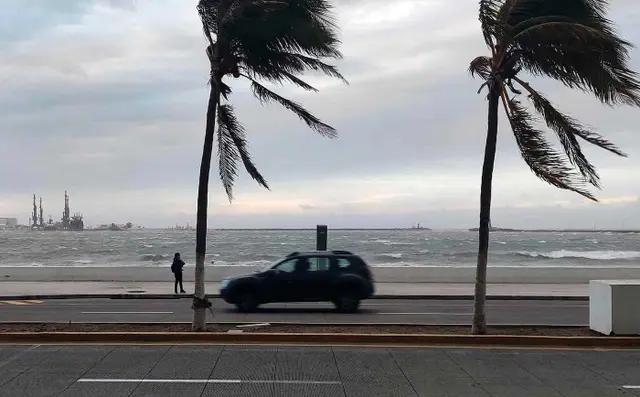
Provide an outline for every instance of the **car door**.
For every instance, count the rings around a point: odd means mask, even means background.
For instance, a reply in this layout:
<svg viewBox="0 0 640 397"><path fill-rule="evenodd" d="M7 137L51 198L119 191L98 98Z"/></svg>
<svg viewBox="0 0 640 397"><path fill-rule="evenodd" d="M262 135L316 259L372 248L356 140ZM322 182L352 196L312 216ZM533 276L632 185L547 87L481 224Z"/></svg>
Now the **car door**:
<svg viewBox="0 0 640 397"><path fill-rule="evenodd" d="M313 295L310 290L317 266L317 261L312 257L304 256L295 259L295 270L288 275L287 292L287 302L302 302L311 300Z"/></svg>
<svg viewBox="0 0 640 397"><path fill-rule="evenodd" d="M328 287L330 275L329 271L331 258L327 256L318 255L318 256L309 257L310 266L307 272L308 273L301 282L301 294L304 301L323 301L328 300Z"/></svg>
<svg viewBox="0 0 640 397"><path fill-rule="evenodd" d="M263 281L263 289L266 300L270 302L288 302L295 294L292 274L295 270L296 258L292 258L283 261L274 266L271 270L276 270L272 272L270 270Z"/></svg>

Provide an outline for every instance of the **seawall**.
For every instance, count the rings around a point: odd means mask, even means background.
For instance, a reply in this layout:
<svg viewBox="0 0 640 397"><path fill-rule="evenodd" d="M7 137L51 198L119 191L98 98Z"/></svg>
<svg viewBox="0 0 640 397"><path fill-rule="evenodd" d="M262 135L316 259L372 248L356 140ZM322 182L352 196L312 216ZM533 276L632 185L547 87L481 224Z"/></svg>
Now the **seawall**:
<svg viewBox="0 0 640 397"><path fill-rule="evenodd" d="M31 282L64 281L103 281L126 282L157 282L171 280L173 276L168 266L163 268L119 267L0 267L0 281L27 281ZM492 283L537 284L582 284L594 279L640 279L640 267L598 267L578 268L556 267L494 267L488 269L488 280ZM376 282L411 283L473 283L475 279L475 267L437 267L374 267L373 271ZM250 273L261 268L257 267L229 266L207 266L205 273L206 282L217 282L226 277ZM193 266L186 266L184 274L185 281L193 281L194 273Z"/></svg>

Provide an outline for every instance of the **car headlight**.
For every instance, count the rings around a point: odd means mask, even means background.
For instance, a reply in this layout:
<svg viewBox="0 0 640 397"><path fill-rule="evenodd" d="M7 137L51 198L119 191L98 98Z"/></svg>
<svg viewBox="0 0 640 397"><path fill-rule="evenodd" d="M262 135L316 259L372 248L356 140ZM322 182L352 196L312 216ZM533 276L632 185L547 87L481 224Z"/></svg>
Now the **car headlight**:
<svg viewBox="0 0 640 397"><path fill-rule="evenodd" d="M224 288L227 287L230 282L230 279L228 278L226 278L221 281L221 283L220 288Z"/></svg>

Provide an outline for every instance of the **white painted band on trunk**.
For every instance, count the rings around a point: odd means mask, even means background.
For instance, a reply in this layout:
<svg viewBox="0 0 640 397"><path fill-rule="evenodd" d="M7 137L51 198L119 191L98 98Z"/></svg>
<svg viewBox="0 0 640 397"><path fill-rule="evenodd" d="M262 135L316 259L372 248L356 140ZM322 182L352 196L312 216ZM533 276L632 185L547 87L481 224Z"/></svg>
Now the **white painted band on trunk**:
<svg viewBox="0 0 640 397"><path fill-rule="evenodd" d="M340 385L343 383L339 381L324 381L302 380L251 380L229 379L104 379L82 378L77 380L77 382L88 383L208 383L231 384L290 384L313 385Z"/></svg>

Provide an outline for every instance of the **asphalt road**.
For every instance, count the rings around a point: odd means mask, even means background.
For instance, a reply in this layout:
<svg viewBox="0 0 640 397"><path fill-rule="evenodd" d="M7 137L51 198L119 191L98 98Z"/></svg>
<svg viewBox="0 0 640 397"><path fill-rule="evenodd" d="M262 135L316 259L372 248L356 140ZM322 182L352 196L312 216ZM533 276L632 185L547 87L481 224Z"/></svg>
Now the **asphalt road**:
<svg viewBox="0 0 640 397"><path fill-rule="evenodd" d="M596 351L451 349L365 348L174 346L95 346L73 347L47 346L0 346L0 395L9 397L176 397L239 397L312 396L335 397L464 397L469 396L492 397L587 397L640 396L640 351Z"/></svg>
<svg viewBox="0 0 640 397"><path fill-rule="evenodd" d="M352 314L337 314L332 305L324 303L275 304L261 306L257 312L248 314L238 313L235 308L219 299L213 299L214 321L242 323L255 322L294 322L326 324L331 323L393 323L426 324L470 324L473 309L471 300L369 300L363 302L360 313ZM64 300L30 301L0 301L0 321L85 322L190 322L192 318L191 299L70 299ZM588 325L588 302L574 301L544 301L525 300L521 301L487 301L487 323L494 325L508 324L513 325Z"/></svg>

